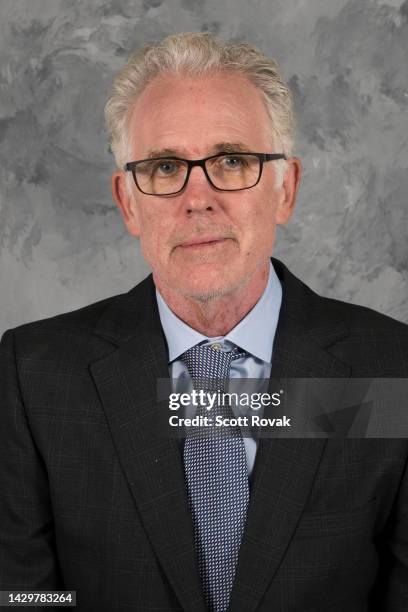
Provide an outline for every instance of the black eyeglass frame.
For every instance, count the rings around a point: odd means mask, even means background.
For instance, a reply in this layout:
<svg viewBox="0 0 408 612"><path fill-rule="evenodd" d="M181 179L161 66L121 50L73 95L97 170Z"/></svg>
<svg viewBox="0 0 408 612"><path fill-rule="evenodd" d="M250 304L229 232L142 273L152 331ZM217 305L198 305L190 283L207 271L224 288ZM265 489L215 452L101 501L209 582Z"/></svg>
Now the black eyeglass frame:
<svg viewBox="0 0 408 612"><path fill-rule="evenodd" d="M242 151L236 152L221 152L205 158L194 160L190 160L174 156L163 156L134 161L126 163L124 167L124 171L131 171L136 185L140 192L146 195L150 195L158 197L176 195L183 191L187 184L193 167L198 166L202 168L209 183L215 190L228 192L245 190L255 187L260 181L262 174L264 162L278 160L288 158L282 153L261 153ZM233 189L223 189L216 186L211 179L207 171L206 164L207 161L218 157L227 156L233 157L235 155L251 155L258 158L260 163L259 168L259 174L255 183L248 187ZM187 163L187 173L183 184L181 188L175 192L163 193L158 194L144 191L139 185L136 176L136 165L150 161L159 161L162 160L175 160Z"/></svg>

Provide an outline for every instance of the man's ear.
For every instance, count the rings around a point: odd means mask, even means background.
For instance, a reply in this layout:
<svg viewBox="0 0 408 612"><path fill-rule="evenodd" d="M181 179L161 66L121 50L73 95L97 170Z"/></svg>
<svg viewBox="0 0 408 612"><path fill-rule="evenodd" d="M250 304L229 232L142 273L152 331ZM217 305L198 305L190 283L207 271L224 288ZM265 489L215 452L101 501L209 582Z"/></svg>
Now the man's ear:
<svg viewBox="0 0 408 612"><path fill-rule="evenodd" d="M121 213L129 233L135 236L140 236L140 221L137 207L134 196L129 191L126 184L126 174L122 171L115 171L112 176L112 195Z"/></svg>
<svg viewBox="0 0 408 612"><path fill-rule="evenodd" d="M289 219L293 212L295 205L296 197L301 177L302 168L300 158L292 157L287 159L287 168L286 168L281 189L281 198L278 205L276 215L276 224L285 224Z"/></svg>

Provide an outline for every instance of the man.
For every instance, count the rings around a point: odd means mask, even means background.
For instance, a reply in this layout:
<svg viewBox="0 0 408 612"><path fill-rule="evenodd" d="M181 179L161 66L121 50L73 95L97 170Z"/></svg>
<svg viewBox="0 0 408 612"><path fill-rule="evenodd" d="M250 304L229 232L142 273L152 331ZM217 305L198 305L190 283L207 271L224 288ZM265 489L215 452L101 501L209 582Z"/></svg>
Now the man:
<svg viewBox="0 0 408 612"><path fill-rule="evenodd" d="M292 156L293 118L290 94L272 61L247 44L226 44L207 33L172 36L135 54L118 76L106 112L118 168L112 178L113 194L131 234L139 237L142 251L154 274L128 292L71 313L17 328L4 334L1 347L1 453L0 590L76 590L78 610L299 611L395 611L408 609L408 445L405 439L244 438L236 430L231 443L210 437L178 439L157 435L161 406L156 399L158 378L195 378L222 371L222 377L283 378L407 377L408 369L408 327L368 309L317 296L275 259L270 261L277 225L286 223L293 211L300 174L300 161Z"/></svg>

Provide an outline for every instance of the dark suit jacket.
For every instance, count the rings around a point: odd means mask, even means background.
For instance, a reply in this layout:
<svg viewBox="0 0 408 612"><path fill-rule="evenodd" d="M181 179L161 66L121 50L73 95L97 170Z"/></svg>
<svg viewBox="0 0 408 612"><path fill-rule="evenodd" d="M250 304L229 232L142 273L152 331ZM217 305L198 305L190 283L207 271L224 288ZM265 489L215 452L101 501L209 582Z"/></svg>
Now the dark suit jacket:
<svg viewBox="0 0 408 612"><path fill-rule="evenodd" d="M54 318L26 325L5 333L1 345L0 478L0 589L76 589L79 611L205 611L193 550L192 525L187 503L179 441L157 437L156 378L168 376L166 346L157 311L152 280L150 276L129 292ZM251 489L250 505L230 607L230 611L317 612L408 611L408 445L405 439L277 439L260 440ZM408 327L369 309L319 297L288 271L281 262L273 261L283 287L283 301L273 352L273 377L408 377Z"/></svg>

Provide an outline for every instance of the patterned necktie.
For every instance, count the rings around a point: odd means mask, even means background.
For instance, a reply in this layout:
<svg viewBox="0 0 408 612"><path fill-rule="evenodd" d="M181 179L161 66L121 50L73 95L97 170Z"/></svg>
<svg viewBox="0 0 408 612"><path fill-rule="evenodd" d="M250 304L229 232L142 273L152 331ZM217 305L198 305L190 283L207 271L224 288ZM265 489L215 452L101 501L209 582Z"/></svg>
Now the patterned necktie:
<svg viewBox="0 0 408 612"><path fill-rule="evenodd" d="M240 545L244 529L249 495L248 475L244 443L239 427L228 427L228 435L218 435L212 426L207 434L201 437L187 434L184 447L184 465L189 502L193 519L195 544L198 560L198 566L204 594L209 610L213 612L226 612L234 579ZM219 344L214 347L196 345L187 351L180 357L187 367L195 389L204 389L211 392L226 391L232 361L246 354L235 349L229 352L219 350ZM230 406L217 407L218 415L234 417ZM214 409L209 413L201 407L201 414L213 415Z"/></svg>

